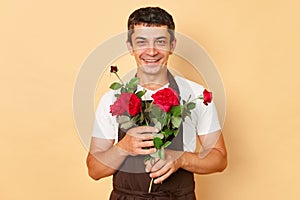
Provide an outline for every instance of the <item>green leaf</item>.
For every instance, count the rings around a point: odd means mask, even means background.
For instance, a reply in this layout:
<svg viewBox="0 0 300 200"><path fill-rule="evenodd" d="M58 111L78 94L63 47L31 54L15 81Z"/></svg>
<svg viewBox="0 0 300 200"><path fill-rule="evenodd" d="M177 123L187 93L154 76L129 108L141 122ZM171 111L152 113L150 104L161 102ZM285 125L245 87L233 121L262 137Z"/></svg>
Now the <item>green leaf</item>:
<svg viewBox="0 0 300 200"><path fill-rule="evenodd" d="M159 158L158 153L158 151L154 152L156 153L149 154L151 158Z"/></svg>
<svg viewBox="0 0 300 200"><path fill-rule="evenodd" d="M127 92L127 91L123 86L121 89L121 93L123 93Z"/></svg>
<svg viewBox="0 0 300 200"><path fill-rule="evenodd" d="M134 124L130 121L123 123L119 126L123 129L127 129L131 128Z"/></svg>
<svg viewBox="0 0 300 200"><path fill-rule="evenodd" d="M165 152L163 148L158 150L158 155L160 159L164 160L165 158Z"/></svg>
<svg viewBox="0 0 300 200"><path fill-rule="evenodd" d="M176 106L173 106L171 110L171 112L173 115L173 116L177 117L181 115L182 110L182 106L180 105Z"/></svg>
<svg viewBox="0 0 300 200"><path fill-rule="evenodd" d="M154 138L159 137L157 138L163 139L164 137L165 136L161 133L156 133L158 134L154 134Z"/></svg>
<svg viewBox="0 0 300 200"><path fill-rule="evenodd" d="M171 121L174 128L179 128L180 125L182 121L182 118L180 117L172 117Z"/></svg>
<svg viewBox="0 0 300 200"><path fill-rule="evenodd" d="M139 83L140 79L136 77L132 78L129 82L129 84L133 86L137 86Z"/></svg>
<svg viewBox="0 0 300 200"><path fill-rule="evenodd" d="M155 128L158 128L156 129L161 130L162 126L160 122L158 120L155 124Z"/></svg>
<svg viewBox="0 0 300 200"><path fill-rule="evenodd" d="M163 126L169 125L170 124L171 116L170 114L167 114L165 121L163 122Z"/></svg>
<svg viewBox="0 0 300 200"><path fill-rule="evenodd" d="M155 118L151 118L151 122L154 124L155 124L159 121Z"/></svg>
<svg viewBox="0 0 300 200"><path fill-rule="evenodd" d="M123 115L121 117L120 115L117 119L117 122L121 124L126 122L130 121L130 117Z"/></svg>
<svg viewBox="0 0 300 200"><path fill-rule="evenodd" d="M162 125L162 127L166 126L167 125L168 117L168 113L164 112L161 112L161 114L159 118L158 117L158 121L160 121Z"/></svg>
<svg viewBox="0 0 300 200"><path fill-rule="evenodd" d="M168 120L167 116L166 116L162 118L161 121L162 127L165 127L167 124L167 120Z"/></svg>
<svg viewBox="0 0 300 200"><path fill-rule="evenodd" d="M163 142L161 138L157 137L156 137L153 139L154 145L156 148L156 149L160 149L161 145L162 147Z"/></svg>
<svg viewBox="0 0 300 200"><path fill-rule="evenodd" d="M170 129L166 129L164 133L166 138L167 137L171 135L172 135L172 131Z"/></svg>
<svg viewBox="0 0 300 200"><path fill-rule="evenodd" d="M179 131L179 129L175 129L177 130L173 130L173 133L175 137L178 135Z"/></svg>
<svg viewBox="0 0 300 200"><path fill-rule="evenodd" d="M127 92L132 93L134 93L134 89L130 88L129 89L128 87Z"/></svg>
<svg viewBox="0 0 300 200"><path fill-rule="evenodd" d="M144 90L140 91L135 94L140 98L144 95L146 91Z"/></svg>
<svg viewBox="0 0 300 200"><path fill-rule="evenodd" d="M196 107L196 103L192 102L189 102L187 105L187 109L190 110L194 109Z"/></svg>
<svg viewBox="0 0 300 200"><path fill-rule="evenodd" d="M137 85L132 84L128 83L127 83L125 87L127 90L127 91L132 93L137 89Z"/></svg>
<svg viewBox="0 0 300 200"><path fill-rule="evenodd" d="M166 141L165 144L162 145L162 148L166 148L172 143L170 141Z"/></svg>
<svg viewBox="0 0 300 200"><path fill-rule="evenodd" d="M156 106L153 106L151 110L151 117L154 118L160 118L162 114L162 112L160 108Z"/></svg>
<svg viewBox="0 0 300 200"><path fill-rule="evenodd" d="M122 86L123 85L117 82L115 82L110 85L110 89L115 90L120 89Z"/></svg>

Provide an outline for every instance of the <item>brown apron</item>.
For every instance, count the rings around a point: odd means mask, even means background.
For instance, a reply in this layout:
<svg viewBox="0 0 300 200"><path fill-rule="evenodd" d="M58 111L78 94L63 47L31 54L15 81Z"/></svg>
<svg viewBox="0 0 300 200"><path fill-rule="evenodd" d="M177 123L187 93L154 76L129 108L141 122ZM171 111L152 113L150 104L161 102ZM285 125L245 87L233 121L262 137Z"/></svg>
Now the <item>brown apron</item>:
<svg viewBox="0 0 300 200"><path fill-rule="evenodd" d="M110 197L110 200L179 200L196 200L194 190L195 186L193 173L192 173L180 168L175 172L161 184L154 184L153 182L151 193L148 193L148 190L151 179L148 173L145 172L145 168L144 161L145 156L128 156L120 167L118 171L113 175L113 190ZM172 140L172 144L167 148L169 149L183 151L183 129L181 125L178 135ZM172 75L168 71L169 87L175 89L179 95L179 91L178 86ZM119 141L124 137L126 133L119 128L119 132L118 137Z"/></svg>

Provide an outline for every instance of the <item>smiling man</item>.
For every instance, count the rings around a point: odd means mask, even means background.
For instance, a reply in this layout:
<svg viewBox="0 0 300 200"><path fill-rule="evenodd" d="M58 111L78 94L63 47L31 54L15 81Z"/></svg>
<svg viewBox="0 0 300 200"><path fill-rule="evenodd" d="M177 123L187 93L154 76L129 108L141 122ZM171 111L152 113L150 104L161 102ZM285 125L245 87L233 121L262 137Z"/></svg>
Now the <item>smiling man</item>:
<svg viewBox="0 0 300 200"><path fill-rule="evenodd" d="M130 52L135 58L138 68L138 72L137 76L140 77L142 81L148 82L147 79L151 79L156 82L160 82L165 83L167 82L166 71L167 73L167 64L169 56L173 51L176 44L176 40L174 39L170 42L170 35L168 31L168 26L164 25L157 27L149 27L142 25L135 25L131 37L131 43L129 40L127 43L128 48Z"/></svg>
<svg viewBox="0 0 300 200"><path fill-rule="evenodd" d="M87 158L87 164L90 176L96 180L113 175L113 190L109 199L116 200L131 200L156 199L160 200L175 199L179 200L190 199L195 199L195 192L194 173L201 174L206 174L223 171L227 164L227 154L214 103L207 105L198 102L191 114L191 118L184 121L177 136L172 140L172 144L165 150L165 159L156 159L154 163L144 162L145 155L155 153L153 134L159 132L155 127L147 126L139 126L124 130L120 128L115 117L111 115L109 108L115 100L114 91L109 91L101 99L96 112L96 117L90 151ZM175 26L171 15L161 8L155 7L146 7L134 11L130 16L128 22L128 34L127 45L130 53L135 59L137 66L136 76L140 79L139 90L146 89L145 100L151 99L151 95L161 89L169 87L179 94L181 103L188 99L190 95L201 94L204 90L203 86L178 76L173 76L168 69L168 60L176 46L176 39L174 35ZM195 152L197 138L204 149L199 153ZM150 193L148 193L149 183L153 177L154 184Z"/></svg>

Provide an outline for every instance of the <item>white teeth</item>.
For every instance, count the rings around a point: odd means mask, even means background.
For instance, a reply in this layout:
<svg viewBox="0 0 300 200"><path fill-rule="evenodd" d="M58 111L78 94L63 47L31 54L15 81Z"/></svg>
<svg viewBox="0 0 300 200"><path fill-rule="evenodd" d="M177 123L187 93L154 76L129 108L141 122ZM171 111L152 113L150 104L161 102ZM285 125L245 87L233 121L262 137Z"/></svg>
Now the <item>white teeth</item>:
<svg viewBox="0 0 300 200"><path fill-rule="evenodd" d="M158 61L159 60L143 60L150 63L154 63Z"/></svg>

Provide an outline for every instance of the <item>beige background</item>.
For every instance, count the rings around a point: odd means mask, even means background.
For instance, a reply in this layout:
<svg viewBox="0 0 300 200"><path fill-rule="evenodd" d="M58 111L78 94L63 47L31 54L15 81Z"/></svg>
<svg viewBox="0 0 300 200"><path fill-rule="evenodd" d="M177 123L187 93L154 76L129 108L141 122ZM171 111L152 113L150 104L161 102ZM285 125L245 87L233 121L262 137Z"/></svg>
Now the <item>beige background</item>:
<svg viewBox="0 0 300 200"><path fill-rule="evenodd" d="M112 36L125 30L128 15L136 8L147 5L158 5L166 9L174 16L178 31L184 33L203 45L215 62L223 79L227 96L227 114L224 131L229 157L229 167L221 174L196 177L197 196L204 200L223 200L284 199L295 200L300 198L299 183L299 134L300 112L298 88L300 84L299 53L300 40L299 13L300 4L295 0L271 0L255 1L245 0L211 1L195 0L177 1L171 0L149 1L136 0L118 1L70 1L46 0L42 1L24 0L1 0L0 5L0 64L1 68L0 81L1 101L0 159L0 199L6 200L69 199L88 199L92 200L107 199L111 188L111 177L95 182L88 177L85 163L86 151L77 134L73 120L72 109L72 93L76 76L83 61L95 47Z"/></svg>

